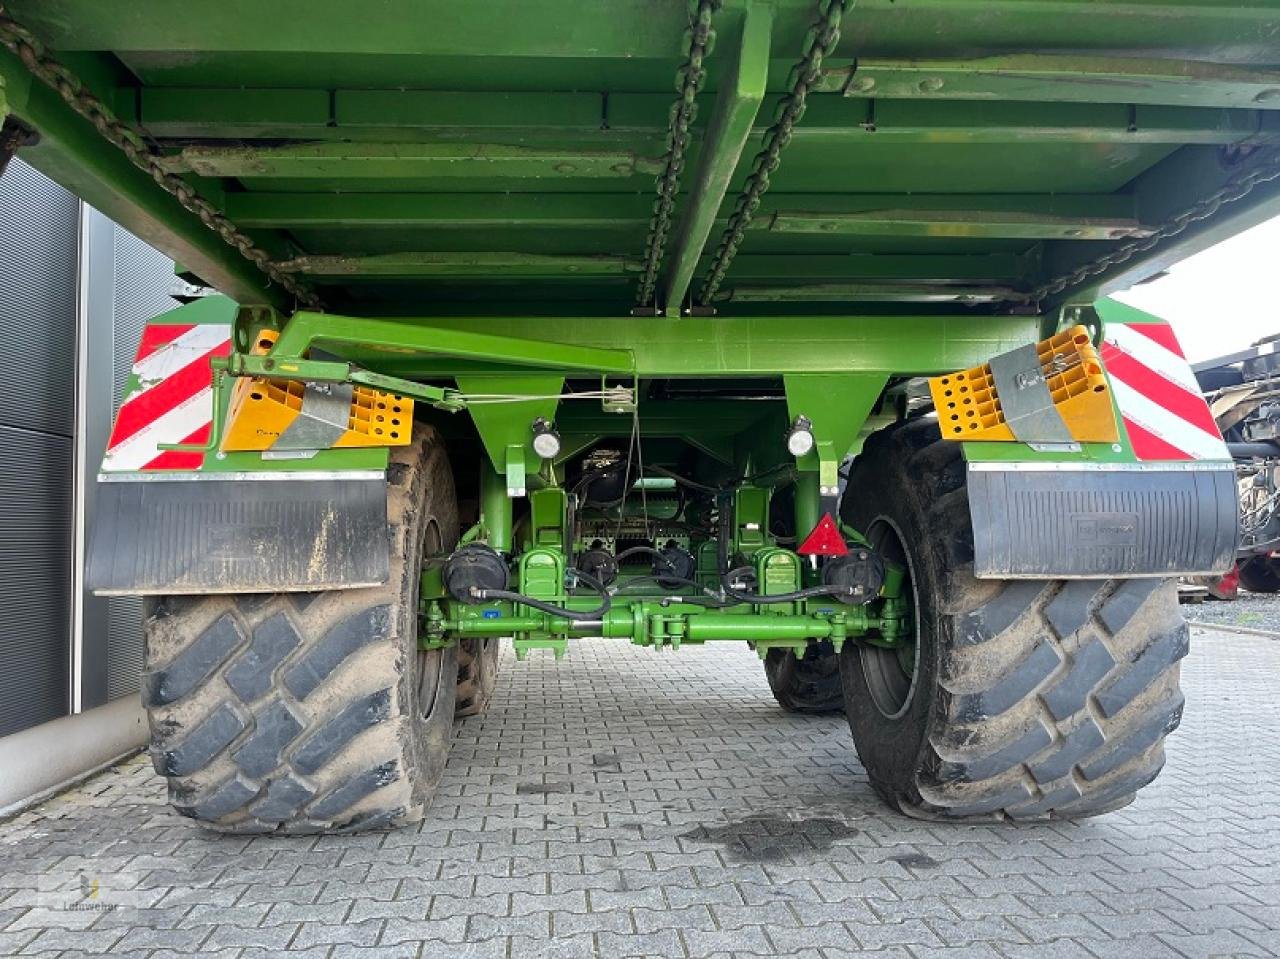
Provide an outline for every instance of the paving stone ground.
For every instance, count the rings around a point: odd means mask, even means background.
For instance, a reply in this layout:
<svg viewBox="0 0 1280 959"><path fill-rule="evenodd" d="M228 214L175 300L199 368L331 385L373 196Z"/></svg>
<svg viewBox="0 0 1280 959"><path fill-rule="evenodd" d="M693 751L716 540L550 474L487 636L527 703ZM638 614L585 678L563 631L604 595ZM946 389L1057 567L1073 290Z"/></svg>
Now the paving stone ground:
<svg viewBox="0 0 1280 959"><path fill-rule="evenodd" d="M1254 593L1241 589L1237 599L1230 601L1206 600L1202 602L1183 604L1184 616L1191 622L1208 627L1220 626L1237 627L1280 633L1280 596Z"/></svg>
<svg viewBox="0 0 1280 959"><path fill-rule="evenodd" d="M951 826L916 822L888 812L874 798L841 719L785 716L771 701L755 655L733 643L660 654L614 642L579 643L564 662L504 660L499 699L488 715L463 722L431 816L418 828L374 835L318 838L236 838L211 835L167 810L160 782L142 758L133 759L0 826L0 956L423 957L798 957L1169 957L1280 956L1280 640L1198 631L1184 673L1188 709L1162 777L1125 810L1078 824Z"/></svg>

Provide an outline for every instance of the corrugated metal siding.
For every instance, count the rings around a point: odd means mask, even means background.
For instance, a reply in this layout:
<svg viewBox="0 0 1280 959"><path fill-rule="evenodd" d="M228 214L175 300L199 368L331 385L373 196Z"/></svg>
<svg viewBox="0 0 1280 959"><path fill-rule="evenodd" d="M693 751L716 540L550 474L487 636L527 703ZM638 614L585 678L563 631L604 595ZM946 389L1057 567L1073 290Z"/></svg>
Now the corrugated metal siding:
<svg viewBox="0 0 1280 959"><path fill-rule="evenodd" d="M72 490L75 368L75 336L79 207L76 198L16 159L0 180L0 327L5 341L0 356L0 568L0 737L66 714L69 701L70 592L72 553Z"/></svg>
<svg viewBox="0 0 1280 959"><path fill-rule="evenodd" d="M71 567L72 560L71 501L72 439L0 425L0 737L66 714L68 705Z"/></svg>
<svg viewBox="0 0 1280 959"><path fill-rule="evenodd" d="M118 408L141 334L147 320L174 307L176 303L168 294L174 283L173 262L124 229L116 227L114 239L115 300L114 304L113 409ZM136 597L112 597L108 603L107 648L107 676L108 696L112 699L136 693L144 659L144 650L141 630L142 600Z"/></svg>
<svg viewBox="0 0 1280 959"><path fill-rule="evenodd" d="M65 436L73 435L74 423L75 348L79 206L75 197L16 158L0 179L0 325L4 332L4 349L0 351L0 424Z"/></svg>
<svg viewBox="0 0 1280 959"><path fill-rule="evenodd" d="M139 680L144 664L144 646L142 634L142 618L143 600L139 597L110 597L108 601L107 644L107 697L112 700L128 695L136 694L139 688Z"/></svg>

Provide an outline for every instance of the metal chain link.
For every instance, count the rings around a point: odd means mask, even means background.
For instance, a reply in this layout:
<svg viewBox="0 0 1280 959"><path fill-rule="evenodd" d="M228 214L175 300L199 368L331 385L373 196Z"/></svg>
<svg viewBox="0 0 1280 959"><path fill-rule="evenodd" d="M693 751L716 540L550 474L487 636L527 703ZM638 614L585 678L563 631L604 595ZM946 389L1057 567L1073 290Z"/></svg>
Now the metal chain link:
<svg viewBox="0 0 1280 959"><path fill-rule="evenodd" d="M676 73L676 88L680 96L670 108L666 152L663 158L664 168L654 181L657 197L654 203L644 253L644 266L636 298L637 305L642 307L650 304L654 299L657 277L670 232L674 207L690 139L690 128L697 115L696 98L707 74L702 63L714 44L715 32L712 27L712 16L723 6L723 0L689 0L689 29L685 32L686 58Z"/></svg>
<svg viewBox="0 0 1280 959"><path fill-rule="evenodd" d="M19 148L34 143L37 139L32 131L23 126L14 117L0 117L0 149L0 175L3 175L9 161Z"/></svg>
<svg viewBox="0 0 1280 959"><path fill-rule="evenodd" d="M790 142L794 128L805 112L807 95L820 78L823 60L835 49L839 39L842 18L855 0L819 0L817 17L806 37L806 49L801 59L793 68L789 77L789 92L780 100L775 113L775 121L766 131L762 149L754 159L754 165L719 243L710 270L699 295L699 303L709 305L718 291L765 193L769 189L771 176L780 165L780 153Z"/></svg>
<svg viewBox="0 0 1280 959"><path fill-rule="evenodd" d="M1073 270L1046 282L1029 293L1017 296L1016 302L1037 305L1047 298L1062 292L1152 249L1162 242L1180 235L1194 224L1212 217L1224 206L1245 198L1259 185L1280 179L1280 151L1273 151L1270 156L1259 162L1246 173L1232 180L1215 192L1176 214L1155 229L1150 235L1125 243Z"/></svg>
<svg viewBox="0 0 1280 959"><path fill-rule="evenodd" d="M69 107L93 125L100 135L124 154L133 166L145 173L162 189L275 283L287 291L302 305L318 310L323 305L315 293L278 267L271 257L180 176L165 169L157 155L152 152L142 132L121 120L66 67L48 53L36 37L6 14L0 4L0 42L18 58L32 75L54 90Z"/></svg>

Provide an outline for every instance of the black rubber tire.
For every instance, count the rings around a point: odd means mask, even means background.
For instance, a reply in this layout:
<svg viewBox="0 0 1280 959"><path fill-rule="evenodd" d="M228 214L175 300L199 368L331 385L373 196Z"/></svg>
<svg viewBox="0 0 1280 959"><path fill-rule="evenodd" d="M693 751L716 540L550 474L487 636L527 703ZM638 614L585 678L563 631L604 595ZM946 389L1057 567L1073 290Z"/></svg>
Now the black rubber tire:
<svg viewBox="0 0 1280 959"><path fill-rule="evenodd" d="M1181 614L1172 580L981 581L972 576L973 540L960 444L940 440L936 419L907 420L870 436L853 466L843 518L887 553L899 548L910 573L917 625L914 665L875 647L846 642L840 656L846 711L857 750L875 791L892 807L918 818L958 820L1080 818L1120 808L1156 776L1164 763L1163 739L1179 724L1184 701L1179 688L1179 661L1188 651L1189 632Z"/></svg>
<svg viewBox="0 0 1280 959"><path fill-rule="evenodd" d="M1254 556L1240 563L1238 569L1240 585L1252 593L1274 593L1280 590L1280 563L1268 556Z"/></svg>
<svg viewBox="0 0 1280 959"><path fill-rule="evenodd" d="M152 601L144 625L147 657L142 693L151 728L151 755L157 771L168 777L170 801L177 811L219 831L247 833L323 833L393 826L422 818L443 772L451 738L457 671L457 647L427 652L418 649L418 582L424 552L447 552L458 540L455 494L448 459L435 431L420 424L413 444L392 450L388 474L388 522L391 541L391 574L387 586L292 594L178 596Z"/></svg>
<svg viewBox="0 0 1280 959"><path fill-rule="evenodd" d="M487 709L496 688L501 639L476 637L463 640L458 645L458 676L455 711L455 717L464 717L481 714Z"/></svg>
<svg viewBox="0 0 1280 959"><path fill-rule="evenodd" d="M839 661L830 642L824 641L819 643L810 643L803 656L799 657L790 649L774 649L768 651L764 663L767 680L775 699L786 711L810 714L840 713L844 706Z"/></svg>

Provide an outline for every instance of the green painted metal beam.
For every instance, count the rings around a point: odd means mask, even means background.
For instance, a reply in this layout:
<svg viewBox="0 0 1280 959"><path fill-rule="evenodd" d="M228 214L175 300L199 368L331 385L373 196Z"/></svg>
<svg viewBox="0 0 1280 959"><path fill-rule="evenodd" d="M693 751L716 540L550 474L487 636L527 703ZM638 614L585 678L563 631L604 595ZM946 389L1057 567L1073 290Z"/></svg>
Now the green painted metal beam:
<svg viewBox="0 0 1280 959"><path fill-rule="evenodd" d="M309 143L275 147L190 146L167 158L164 165L173 172L191 172L210 177L382 178L407 177L484 177L539 178L629 177L637 173L655 173L659 167L657 160L609 150L544 149L488 143L445 144L423 143Z"/></svg>
<svg viewBox="0 0 1280 959"><path fill-rule="evenodd" d="M367 350L382 354L383 361L391 354L421 350L424 354L468 362L475 361L551 371L568 370L596 373L628 374L634 370L634 356L626 348L570 343L546 343L534 327L526 327L522 335L472 328L473 324L464 323L463 327L445 332L430 329L419 321L340 317L335 315L300 312L292 317L272 351L273 355L301 356L317 345L337 350L344 344L358 346L354 354ZM466 373L476 372L474 367L463 366ZM371 368L380 364L366 364Z"/></svg>
<svg viewBox="0 0 1280 959"><path fill-rule="evenodd" d="M826 235L1102 240L1146 236L1151 232L1132 218L1091 217L1056 215L1047 211L1017 211L995 212L973 205L967 209L941 210L886 208L855 212L825 213L803 210L778 210L767 220L767 228L775 232Z"/></svg>
<svg viewBox="0 0 1280 959"><path fill-rule="evenodd" d="M21 63L6 50L0 49L0 72L10 112L40 133L39 143L21 150L23 160L83 199L145 241L159 247L199 277L243 304L292 305L289 296L278 287L272 288L258 270L126 159L125 155L107 143L89 123L70 110L53 90L34 80Z"/></svg>
<svg viewBox="0 0 1280 959"><path fill-rule="evenodd" d="M651 214L652 199L641 194L521 193L372 193L243 192L227 194L225 204L227 215L241 225L251 227L407 226L429 224L434 229L517 226L556 228L597 228L613 226L644 228Z"/></svg>
<svg viewBox="0 0 1280 959"><path fill-rule="evenodd" d="M968 305L1007 302L1017 299L1019 293L1010 287L971 286L913 283L851 284L795 284L783 286L750 286L728 282L716 299L716 304L734 302L846 302L955 303Z"/></svg>
<svg viewBox="0 0 1280 959"><path fill-rule="evenodd" d="M503 138L504 142L533 143L569 136L603 147L643 151L662 148L667 94L627 93L501 92L398 90L204 88L120 87L114 94L119 105L158 138L209 138L351 140L359 141ZM927 143L1006 142L1235 143L1257 135L1268 112L1257 109L1218 109L1114 103L876 100L829 97L814 98L794 136L798 142L860 143L872 138ZM706 110L695 122L695 129L705 131L710 121ZM726 80L720 91L733 88Z"/></svg>
<svg viewBox="0 0 1280 959"><path fill-rule="evenodd" d="M311 55L340 53L494 58L495 38L502 38L502 52L512 58L617 58L669 60L687 23L685 5L677 0L613 0L607 5L583 5L580 0L499 0L461 5L451 0L383 0L373 11L354 8L345 0L188 0L176 17L171 0L133 0L126 5L87 0L8 0L9 11L59 49L186 53L247 50ZM859 29L842 43L839 51L874 56L939 56L950 50L1025 50L1044 45L1048 37L1059 50L1143 49L1205 50L1206 59L1263 61L1280 29L1280 13L1272 3L1255 0L1233 4L1144 0L1124 4L1120 16L1107 16L1095 0L912 0L860 0L856 9ZM780 49L797 49L812 18L813 0L777 0ZM729 8L741 9L743 0L731 0Z"/></svg>
<svg viewBox="0 0 1280 959"><path fill-rule="evenodd" d="M926 254L742 254L737 257L730 272L730 284L746 281L775 280L797 281L814 280L858 280L990 283L1015 280L1030 275L1039 266L1035 255L1001 254L930 255Z"/></svg>
<svg viewBox="0 0 1280 959"><path fill-rule="evenodd" d="M1010 281L1030 276L1038 264L1034 256L1005 253L945 255L913 254L743 254L736 259L731 274L733 282L769 280L851 280L914 281L925 283ZM286 270L318 277L378 280L466 277L618 277L631 276L641 268L639 259L604 256L563 256L517 253L459 252L419 252L354 256L303 256L281 263Z"/></svg>
<svg viewBox="0 0 1280 959"><path fill-rule="evenodd" d="M1119 58L1084 55L1017 54L964 59L904 60L861 59L851 66L827 70L818 89L858 97L965 100L993 99L1023 101L1180 105L1184 106L1280 109L1280 70L1232 66L1187 59Z"/></svg>
<svg viewBox="0 0 1280 959"><path fill-rule="evenodd" d="M715 436L732 436L757 425L762 417L772 415L773 409L782 404L784 400L780 397L775 400L764 398L748 401L701 398L693 400L645 400L638 428L640 435L648 437L684 436L692 432ZM603 411L599 404L584 402L567 402L562 404L556 420L558 426L567 431L600 435L614 434L619 430L620 414Z"/></svg>
<svg viewBox="0 0 1280 959"><path fill-rule="evenodd" d="M464 253L400 253L363 256L304 256L281 262L280 267L288 272L320 277L367 278L472 277L589 277L630 275L639 271L640 261L621 257L599 256L562 256L521 253L468 252Z"/></svg>
<svg viewBox="0 0 1280 959"><path fill-rule="evenodd" d="M968 367L1037 339L1041 321L1035 316L952 317L859 315L686 318L675 324L659 318L621 322L617 317L461 317L359 318L302 311L288 321L273 352L282 355L302 355L314 345L376 371L413 377L425 368L439 375L449 365L438 362L441 357L549 370L578 369L587 372L629 372L645 377L777 377L782 374L864 372L925 375Z"/></svg>
<svg viewBox="0 0 1280 959"><path fill-rule="evenodd" d="M1132 199L1125 195L908 194L779 194L766 197L750 229L819 234L1101 239L1116 235L1140 235ZM558 229L644 228L650 216L651 200L639 195L607 194L362 193L336 194L239 192L226 194L224 202L228 217L243 227L380 227L430 224L433 229L528 227ZM727 208L721 203L713 222L723 225ZM711 215L709 201L698 206L701 219Z"/></svg>
<svg viewBox="0 0 1280 959"><path fill-rule="evenodd" d="M740 35L723 81L701 146L698 166L689 189L682 218L659 280L662 292L659 305L670 316L678 316L702 254L728 190L765 94L767 80L772 18L767 6L749 7L741 23Z"/></svg>
<svg viewBox="0 0 1280 959"><path fill-rule="evenodd" d="M640 272L641 261L623 257L595 256L564 256L521 253L435 252L382 254L363 256L303 256L280 262L281 269L313 277L371 281L487 277L500 279L526 277L571 278L627 277ZM851 280L914 281L918 284L975 283L980 281L1015 280L1029 276L1035 265L1033 258L1011 254L977 255L850 255L756 254L742 256L735 261L730 287L737 283L744 293L723 299L803 299L800 293L779 297L760 290L751 295L740 283L763 280ZM833 287L817 299L844 298L831 295L841 288ZM804 287L820 294L825 287ZM869 294L882 288L865 288Z"/></svg>
<svg viewBox="0 0 1280 959"><path fill-rule="evenodd" d="M1238 143L1277 129L1273 113L1261 110L1189 107L1102 102L1004 102L993 100L901 100L826 96L810 99L803 124L795 130L798 141L865 142L871 139L924 144L1065 142L1069 143Z"/></svg>

